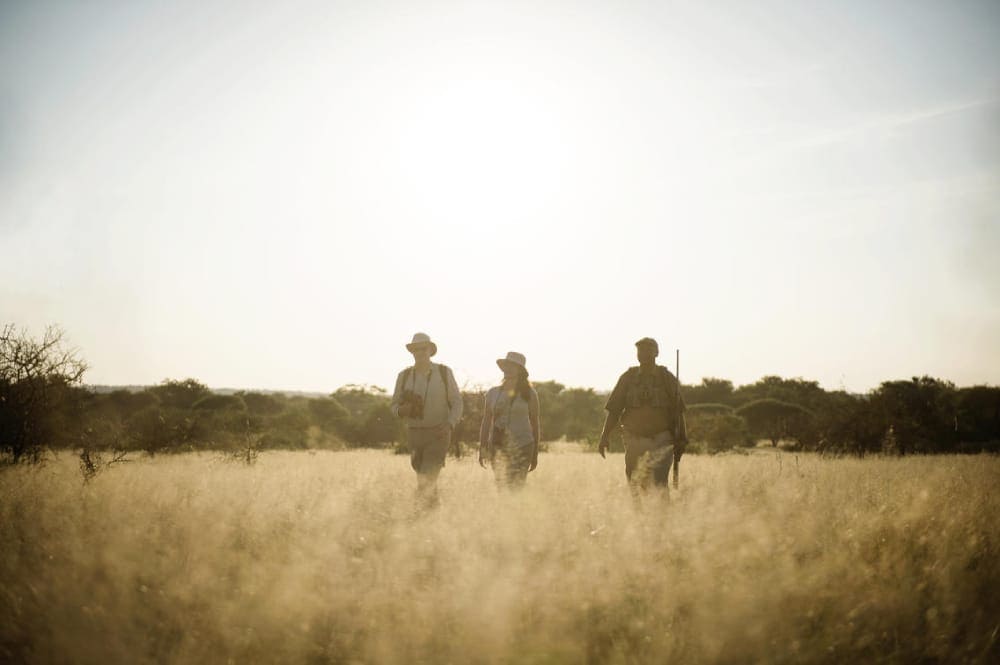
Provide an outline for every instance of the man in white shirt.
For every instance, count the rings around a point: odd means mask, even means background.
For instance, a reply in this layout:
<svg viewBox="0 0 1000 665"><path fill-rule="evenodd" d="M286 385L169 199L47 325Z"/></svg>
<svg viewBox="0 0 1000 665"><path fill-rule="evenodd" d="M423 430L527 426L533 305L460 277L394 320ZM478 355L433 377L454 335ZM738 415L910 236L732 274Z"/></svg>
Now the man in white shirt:
<svg viewBox="0 0 1000 665"><path fill-rule="evenodd" d="M450 446L452 433L462 416L463 400L452 371L447 366L431 362L430 358L436 354L437 347L426 333L416 333L406 348L414 356L414 365L401 371L397 378L391 404L392 412L404 420L407 429L412 468L417 473L419 498L429 506L437 503L437 477L445 463L445 456Z"/></svg>

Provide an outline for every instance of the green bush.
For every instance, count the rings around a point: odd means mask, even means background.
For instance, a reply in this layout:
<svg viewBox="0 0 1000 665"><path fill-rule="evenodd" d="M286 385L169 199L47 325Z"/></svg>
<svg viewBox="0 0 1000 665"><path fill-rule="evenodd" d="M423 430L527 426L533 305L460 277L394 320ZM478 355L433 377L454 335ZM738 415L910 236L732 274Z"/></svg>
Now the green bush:
<svg viewBox="0 0 1000 665"><path fill-rule="evenodd" d="M247 412L247 407L244 401L240 396L236 395L210 394L196 401L191 408L196 411L230 411Z"/></svg>
<svg viewBox="0 0 1000 665"><path fill-rule="evenodd" d="M155 404L146 407L138 411L125 421L124 425L131 448L148 452L152 454L170 452L185 452L195 449L195 422L187 410L165 407Z"/></svg>
<svg viewBox="0 0 1000 665"><path fill-rule="evenodd" d="M285 409L285 404L282 395L281 397L255 392L241 392L237 393L243 400L246 405L248 412L254 415L258 415L267 416L276 415Z"/></svg>
<svg viewBox="0 0 1000 665"><path fill-rule="evenodd" d="M715 453L738 447L752 446L754 442L751 436L746 422L739 416L733 413L731 409L727 412L714 411L707 409L690 409L686 418L687 422L689 441L703 443L706 452Z"/></svg>
<svg viewBox="0 0 1000 665"><path fill-rule="evenodd" d="M335 433L342 436L347 430L347 425L352 415L335 397L326 397L308 400L307 409L312 423L327 433Z"/></svg>
<svg viewBox="0 0 1000 665"><path fill-rule="evenodd" d="M261 448L276 449L307 449L309 438L308 432L310 425L309 418L303 410L294 409L282 413L266 420L262 427L260 442Z"/></svg>

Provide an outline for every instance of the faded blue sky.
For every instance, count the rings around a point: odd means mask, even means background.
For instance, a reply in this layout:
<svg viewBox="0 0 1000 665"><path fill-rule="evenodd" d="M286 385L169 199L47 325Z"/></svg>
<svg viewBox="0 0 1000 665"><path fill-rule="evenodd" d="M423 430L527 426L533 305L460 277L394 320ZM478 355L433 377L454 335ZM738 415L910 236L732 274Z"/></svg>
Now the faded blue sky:
<svg viewBox="0 0 1000 665"><path fill-rule="evenodd" d="M526 353L533 378L606 389L634 358L633 341L647 334L682 352L682 379L718 376L746 384L768 373L817 379L826 387L863 391L885 380L927 373L963 384L1000 382L1000 26L997 2L424 2L47 2L0 3L0 319L38 330L59 322L92 366L92 383L150 383L193 375L213 386L330 390L351 381L387 386L409 358L402 346L417 329L431 333L462 382L491 383L499 375L492 361L512 349Z"/></svg>

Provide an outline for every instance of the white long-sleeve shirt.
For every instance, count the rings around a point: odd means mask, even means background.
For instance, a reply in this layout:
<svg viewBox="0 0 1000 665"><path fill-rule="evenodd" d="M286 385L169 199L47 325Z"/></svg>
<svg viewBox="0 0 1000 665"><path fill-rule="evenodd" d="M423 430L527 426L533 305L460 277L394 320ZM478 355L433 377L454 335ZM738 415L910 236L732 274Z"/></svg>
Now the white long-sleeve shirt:
<svg viewBox="0 0 1000 665"><path fill-rule="evenodd" d="M446 365L444 368L447 381L442 381L440 365L432 362L427 372L419 372L410 367L400 372L397 378L391 404L392 413L398 417L404 391L409 390L422 397L424 401L424 411L422 419L403 418L407 426L417 428L432 427L447 423L453 427L460 421L463 410L463 400L452 371Z"/></svg>

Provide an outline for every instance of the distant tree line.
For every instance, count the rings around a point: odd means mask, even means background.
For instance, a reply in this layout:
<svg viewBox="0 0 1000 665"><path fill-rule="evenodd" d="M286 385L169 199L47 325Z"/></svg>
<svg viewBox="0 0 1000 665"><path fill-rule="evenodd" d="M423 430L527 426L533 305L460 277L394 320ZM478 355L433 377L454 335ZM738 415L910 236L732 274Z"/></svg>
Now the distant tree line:
<svg viewBox="0 0 1000 665"><path fill-rule="evenodd" d="M162 453L209 450L251 453L268 449L335 449L371 447L406 450L405 429L391 413L387 391L375 386L347 385L324 397L246 391L220 395L194 379L170 380L142 389L98 393L81 384L86 365L65 345L59 328L51 328L38 340L7 325L0 336L0 455L6 463L38 461L46 448L73 448L98 457L101 451ZM683 386L692 451L713 453L767 442L771 445L830 454L1000 452L1000 386L961 387L929 376L886 382L865 395L823 390L816 381L766 376L756 383L736 387L726 379L706 378L696 385ZM534 383L540 398L544 441L564 439L594 446L603 423L605 395L588 388L568 388L552 380ZM464 390L464 417L455 431L455 440L470 446L477 443L485 391Z"/></svg>
<svg viewBox="0 0 1000 665"><path fill-rule="evenodd" d="M886 382L864 395L824 390L814 381L767 376L754 383L736 388L728 379L705 378L697 385L683 387L682 392L689 407L688 421L692 440L703 442L709 451L741 445L755 445L760 439L798 449L825 453L862 455L879 452L894 454L1000 452L1000 387L980 386L957 388L953 383L928 376Z"/></svg>

